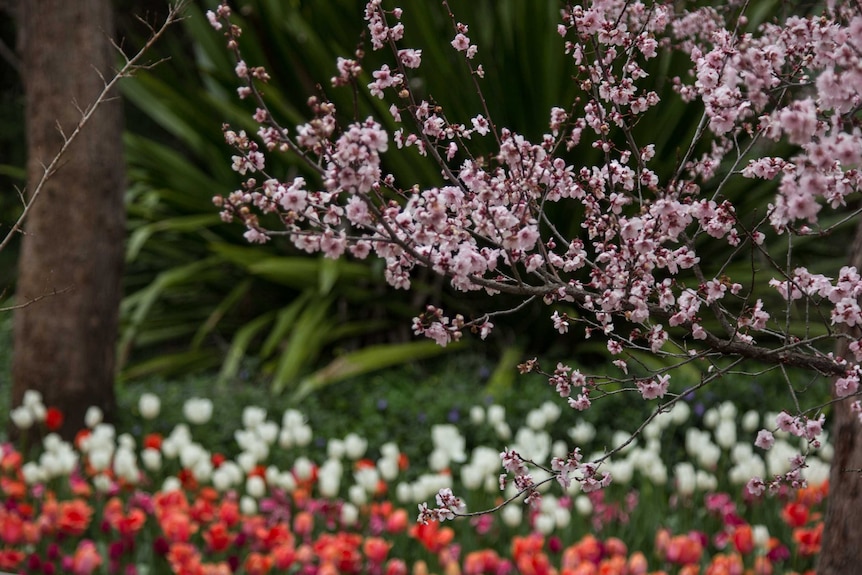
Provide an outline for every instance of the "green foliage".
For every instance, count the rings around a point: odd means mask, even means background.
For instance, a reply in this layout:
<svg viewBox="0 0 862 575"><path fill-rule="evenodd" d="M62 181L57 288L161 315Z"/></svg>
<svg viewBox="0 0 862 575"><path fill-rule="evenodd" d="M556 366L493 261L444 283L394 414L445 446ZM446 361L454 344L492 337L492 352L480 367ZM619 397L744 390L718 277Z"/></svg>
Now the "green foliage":
<svg viewBox="0 0 862 575"><path fill-rule="evenodd" d="M395 339L397 324L410 325L403 298L387 298L380 266L373 262L336 262L293 252L282 243L252 248L243 240L241 226L222 223L211 200L214 195L226 195L239 185L239 177L230 168L230 153L220 130L222 120L254 131L248 107L236 98L234 69L221 37L209 26L201 8L191 5L180 36L172 37L158 56L171 59L123 84L124 94L133 107L132 117L144 116L151 123L125 137L130 180L126 286L120 356L125 380L151 374L176 375L221 366L220 381L231 381L251 365L270 378L274 391L283 391L339 351ZM285 122L301 123L306 100L321 70L334 69L336 54L349 54L353 49L336 45L332 38L359 38L361 7L354 1L310 11L298 3L247 2L250 32L244 50L271 69L280 82L272 84L268 95ZM363 370L390 365L395 357L410 361L408 354L365 354ZM302 167L287 157L269 167L277 178L301 172ZM350 19L334 17L352 11L359 15L353 29L330 35L332 28L347 25ZM317 24L327 20L328 28Z"/></svg>
<svg viewBox="0 0 862 575"><path fill-rule="evenodd" d="M245 245L242 226L220 222L210 198L236 190L241 179L229 167L231 151L222 140L221 122L253 132L252 102L238 100L233 63L220 34L211 29L200 6L191 5L181 33L169 40L161 55L171 59L123 86L135 117L145 117L150 125L127 136L130 181L127 294L121 356L126 379L149 373L177 374L220 365L221 381L229 381L251 367L268 377L276 391L328 380L318 374L351 372L357 364L339 354L356 353L365 345L403 345L409 337L409 319L427 301L443 304L448 311L474 317L493 308L483 294L452 294L438 281L415 280L412 295L391 290L383 283L380 262L334 262L294 251L282 241L255 247ZM412 84L419 94L442 106L449 121L466 123L486 106L495 122L536 139L546 130L549 108L574 102L580 90L570 58L564 54L562 39L555 33L559 4L556 0L528 3L515 0L453 0L450 4L457 19L468 24L486 74L478 95L464 65L443 40L452 36L452 22L438 3L416 3L403 13L409 44L423 50L423 64ZM234 6L243 29L242 50L250 65L264 65L274 79L266 86L266 98L277 118L289 128L308 119L307 96L317 94L335 102L344 123L371 115L390 129L393 122L384 102L362 91L329 87L337 56L354 56L364 28L362 0L308 1L246 0ZM669 56L652 61L649 72L664 103L634 127L634 140L657 145L653 167L663 179L670 178L696 129L702 110L673 96L671 79L690 63ZM560 337L548 327L546 307L537 302L499 320L494 340L512 365L514 348L531 355L546 350L566 356L575 348L582 363L598 362L606 354L574 332ZM426 159L404 151L384 155L385 168L404 185L415 182L428 186L440 181L439 169ZM745 218L760 219L774 192L774 185L735 178L725 188ZM703 233L694 239L707 271L742 278L752 267L770 265L756 249L741 255L729 267L718 269L728 254L711 251ZM279 178L316 176L293 157L269 155L268 173ZM408 346L392 352L360 354L362 370L388 365L397 356L409 361ZM360 87L385 56L366 47ZM565 213L563 235L579 236L581 213ZM578 148L571 153L576 166L597 161L596 150ZM811 241L812 260L823 262L823 246ZM768 251L781 261L788 245L769 245ZM493 309L505 309L521 302L497 297ZM750 294L749 302L776 297L774 290ZM703 141L694 151L698 155L709 143ZM503 376L498 385L511 388ZM329 361L335 363L310 376Z"/></svg>
<svg viewBox="0 0 862 575"><path fill-rule="evenodd" d="M282 242L252 248L244 244L241 226L220 223L210 198L230 193L241 181L230 168L231 150L222 142L221 122L254 132L250 104L236 98L234 68L221 35L210 28L200 7L191 5L180 34L170 38L156 56L170 59L124 84L124 92L141 127L126 137L130 182L127 296L124 302L121 362L125 379L160 373L174 375L221 365L220 381L229 381L251 366L271 379L273 390L282 391L300 383L316 388L343 374L361 372L432 353L428 345L406 345L405 329L424 298L442 301L463 314L481 313L484 298L448 297L437 284L414 281L414 295L395 293L383 283L379 262L333 262L294 252ZM275 114L288 126L306 121L308 95L322 93L336 104L346 121L371 114L386 125L393 123L383 102L366 94L328 87L337 56L352 56L362 36L364 1L344 0L322 3L248 0L235 7L244 30L242 50L251 64L265 66L273 77L266 94ZM517 1L453 2L452 8L481 39L488 79L482 93L497 121L538 138L550 107L571 100L575 87L568 79L569 63L555 30L557 2L546 1L540 10ZM428 97L444 106L452 121L466 122L482 110L482 102L473 89L451 91L453 77L470 79L453 53L439 40L450 36L452 23L437 4L421 2L404 13L410 36L423 50L422 89ZM439 182L439 170L418 154L387 154L386 169L404 182ZM267 169L274 177L315 176L293 158L272 157ZM366 52L360 84L367 83L382 54ZM334 363L313 374L309 372L334 358ZM361 346L378 345L363 354Z"/></svg>

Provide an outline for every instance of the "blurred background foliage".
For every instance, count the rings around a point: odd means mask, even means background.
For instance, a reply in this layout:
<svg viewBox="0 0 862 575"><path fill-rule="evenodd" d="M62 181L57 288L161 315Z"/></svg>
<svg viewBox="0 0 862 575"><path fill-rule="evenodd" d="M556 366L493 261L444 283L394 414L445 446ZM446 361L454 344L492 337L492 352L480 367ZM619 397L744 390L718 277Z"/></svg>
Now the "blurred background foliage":
<svg viewBox="0 0 862 575"><path fill-rule="evenodd" d="M128 103L129 233L123 333L120 349L124 380L155 374L173 376L198 370L219 369L222 381L263 376L277 393L291 387L299 396L342 378L389 365L415 361L445 351L426 341L416 341L409 330L410 318L431 301L468 316L483 312L482 297L451 294L440 280L419 274L411 293L393 291L383 282L381 262L332 261L302 254L279 240L263 246L248 246L242 238L243 227L221 223L210 199L236 189L240 179L230 168L231 150L223 143L222 122L254 132L250 104L236 98L234 67L220 34L211 29L203 14L208 5L191 4L185 20L151 57L170 59L122 85ZM362 42L364 2L355 0L320 2L250 0L233 4L244 31L242 49L249 64L265 66L273 78L265 91L279 121L288 127L308 120L307 96L318 93L335 102L345 121L370 115L392 126L386 103L348 88L334 89L328 84L338 56L351 57ZM551 107L573 100L574 86L560 36L554 34L559 2L463 1L450 4L481 46L487 79L482 88L495 120L535 139L541 135ZM452 22L437 3L419 3L404 12L409 43L423 50L422 76L411 85L420 93L442 105L451 121L466 122L481 111L481 101L468 87L467 67L439 39L452 36ZM387 154L385 168L403 183L440 183L439 169L415 154ZM531 309L499 323L498 348L546 345L550 335L541 330L516 336L518 325L540 310ZM271 155L268 168L275 177L314 176L291 157ZM363 84L386 56L365 50ZM128 33L131 43L144 38ZM128 30L144 31L128 22Z"/></svg>
<svg viewBox="0 0 862 575"><path fill-rule="evenodd" d="M126 294L122 307L121 380L131 382L145 376L175 377L218 370L221 385L249 379L266 381L275 393L290 392L295 399L322 387L372 370L462 350L470 344L443 349L412 337L409 320L427 303L442 304L449 312L475 316L493 309L481 294L452 294L441 280L420 273L411 292L395 291L384 284L381 261L333 261L301 253L279 240L260 247L245 243L242 225L222 223L211 199L234 191L241 178L229 168L231 152L222 137L222 123L255 132L251 104L237 99L234 66L221 35L209 26L203 13L216 2L191 2L185 19L150 54L157 66L121 84L127 105L128 223ZM273 79L266 89L269 104L282 124L291 127L308 119L307 96L321 93L336 104L345 121L372 114L385 125L392 125L387 103L349 88L333 89L329 83L338 56L350 57L363 44L363 0L240 0L232 3L243 29L242 48L249 64L266 66ZM567 106L578 94L571 63L555 30L561 3L556 0L450 0L450 5L480 48L477 59L487 70L481 87L494 122L535 140L546 130L551 106ZM407 45L423 49L423 64L411 87L442 105L449 121L466 123L483 109L465 65L443 40L452 36L452 24L439 2L415 2L404 11ZM605 359L604 344L571 333L561 339L546 322L547 309L540 304L494 320L499 327L485 353L499 364L487 377L488 389L500 393L512 388L516 363L531 355L575 356L585 366ZM636 141L656 143L655 171L669 177L695 129L701 110L677 102L648 114L635 129ZM23 102L12 71L4 67L1 113L10 128L0 139L3 154L0 175L4 191L22 185L23 151L14 152L24 130L14 119ZM133 15L157 23L166 6L159 0L117 0L119 33L130 50L146 39L147 29ZM415 182L427 186L440 182L439 169L413 153L385 154L385 170L396 175L403 187ZM774 188L742 180L728 187L745 217L760 218ZM688 64L682 56L656 59L649 69L660 95L672 100L669 80ZM268 168L275 177L311 176L299 162L287 156L270 155ZM837 269L835 250L812 242L809 260ZM579 214L568 206L554 206L556 217L569 222L566 233L579 235ZM362 85L387 55L366 49ZM597 161L596 151L583 145L570 154L577 166ZM749 26L768 18L779 2L761 2ZM12 249L3 254L3 287L12 287ZM1 218L10 222L17 198L4 192ZM725 274L751 273L751 259L742 257ZM706 241L700 248L703 261L723 261L724 254L710 252ZM769 246L780 259L786 245ZM5 40L11 34L5 21L0 28ZM504 298L495 298L494 309L507 304Z"/></svg>

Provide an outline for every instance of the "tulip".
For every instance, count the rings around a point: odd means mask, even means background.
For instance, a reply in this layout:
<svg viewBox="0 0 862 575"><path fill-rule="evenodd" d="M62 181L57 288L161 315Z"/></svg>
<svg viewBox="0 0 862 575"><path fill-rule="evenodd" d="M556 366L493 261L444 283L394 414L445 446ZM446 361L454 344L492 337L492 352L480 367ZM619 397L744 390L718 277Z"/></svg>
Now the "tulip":
<svg viewBox="0 0 862 575"><path fill-rule="evenodd" d="M139 397L138 408L140 413L143 418L147 420L153 420L160 414L161 402L157 395L150 393L144 393Z"/></svg>
<svg viewBox="0 0 862 575"><path fill-rule="evenodd" d="M213 405L211 400L203 398L189 398L184 404L183 409L183 413L186 419L191 423L199 425L207 423L211 419L213 410Z"/></svg>

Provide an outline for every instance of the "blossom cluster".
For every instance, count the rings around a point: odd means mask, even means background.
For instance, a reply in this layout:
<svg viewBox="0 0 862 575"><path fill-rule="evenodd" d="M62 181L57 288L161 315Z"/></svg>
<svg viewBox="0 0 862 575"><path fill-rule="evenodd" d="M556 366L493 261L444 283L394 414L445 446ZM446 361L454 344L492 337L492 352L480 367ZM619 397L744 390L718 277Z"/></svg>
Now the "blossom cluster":
<svg viewBox="0 0 862 575"><path fill-rule="evenodd" d="M257 137L225 127L226 141L237 150L233 168L246 179L234 194L213 199L226 221L240 220L250 242L263 242L282 234L300 249L332 258L377 256L385 262L385 278L393 288L410 289L414 270L421 266L448 278L455 290L512 294L549 305L551 325L562 335L579 326L584 337L602 338L619 374L586 375L562 365L547 377L574 410L584 411L611 385L623 384L646 400L666 400L659 413L689 391L673 385L673 367L728 356L774 365L803 367L834 378L838 398L859 394L859 369L823 348L845 337L857 362L862 354L862 343L843 329L861 324L862 275L846 266L833 278L797 264L792 247L796 238L837 233L857 214L847 201L862 187L862 137L856 116L862 97L862 16L851 6L828 5L824 13L749 26L745 11L696 7L680 12L669 2L598 0L565 7L557 28L582 96L549 110L547 131L536 141L492 121L486 107L472 118L449 118L441 104L411 88L423 65L422 51L411 47L401 10L370 0L364 10L372 51L391 54L390 61L365 74L360 57L338 60L332 86L349 86L390 103L388 116L345 120L335 105L316 96L309 100L311 120L290 129L278 123L261 91L269 76L243 62L238 28L226 3L209 17L236 57L240 95L256 102ZM466 317L429 305L413 322L413 331L445 345L471 330L487 338L499 309ZM662 151L639 126L661 107L681 103L702 108L696 130L676 150ZM386 172L386 155L411 148L440 170L444 183L403 182ZM452 16L452 49L465 63L483 103L481 50L470 38L470 27ZM741 212L739 188L752 178L775 181L773 200L760 211ZM267 173L265 155L289 151L306 162L310 175L281 181ZM672 93L658 92L655 61L661 54L681 53L691 65L671 81ZM608 485L610 477L595 477L597 463L567 457L552 464L564 483L576 469L580 483ZM784 481L800 487L808 450L802 448L789 472L772 482L755 475L749 487L755 493ZM816 444L820 421L798 406L788 430ZM504 451L504 469L525 492L535 493L533 479ZM645 351L662 358L667 366L644 377L636 356ZM446 493L435 512L446 518L461 501ZM831 336L814 338L808 324L824 319ZM786 242L788 256L780 260L770 252L772 241ZM596 151L600 159L590 166L577 159L582 151ZM560 231L574 213L579 231L570 236ZM474 153L474 142L481 140L492 153ZM265 216L275 216L279 227L266 227ZM781 297L771 297L760 287L771 285ZM720 371L704 378L704 385L723 375ZM739 263L748 269L730 278Z"/></svg>

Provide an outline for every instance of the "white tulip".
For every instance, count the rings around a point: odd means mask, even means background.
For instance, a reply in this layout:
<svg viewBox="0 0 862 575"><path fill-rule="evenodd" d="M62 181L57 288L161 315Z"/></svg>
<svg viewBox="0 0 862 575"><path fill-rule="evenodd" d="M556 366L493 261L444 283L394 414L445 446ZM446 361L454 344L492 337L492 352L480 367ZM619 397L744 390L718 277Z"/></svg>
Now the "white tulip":
<svg viewBox="0 0 862 575"><path fill-rule="evenodd" d="M365 489L360 485L351 485L348 490L348 498L350 502L357 506L361 507L367 503L367 494Z"/></svg>
<svg viewBox="0 0 862 575"><path fill-rule="evenodd" d="M98 472L107 470L110 467L113 451L108 449L95 449L88 453L88 461L93 469Z"/></svg>
<svg viewBox="0 0 862 575"><path fill-rule="evenodd" d="M618 430L613 433L612 440L611 444L616 448L622 445L631 439L631 433L624 431ZM637 441L633 440L620 451L622 453L626 453L632 449L637 445Z"/></svg>
<svg viewBox="0 0 862 575"><path fill-rule="evenodd" d="M383 457L377 461L377 467L382 478L388 482L393 481L398 476L399 470L398 459L390 457Z"/></svg>
<svg viewBox="0 0 862 575"><path fill-rule="evenodd" d="M268 445L271 445L275 442L279 435L279 426L274 422L270 421L266 421L258 425L255 429L256 434L262 441ZM298 440L296 444L300 444ZM310 434L310 427L309 432Z"/></svg>
<svg viewBox="0 0 862 575"><path fill-rule="evenodd" d="M294 435L292 429L287 427L283 427L280 431L278 439L279 445L282 449L286 450L293 449L295 442Z"/></svg>
<svg viewBox="0 0 862 575"><path fill-rule="evenodd" d="M266 485L263 479L257 475L247 477L246 482L246 490L247 494L254 498L258 499L264 496L266 492Z"/></svg>
<svg viewBox="0 0 862 575"><path fill-rule="evenodd" d="M179 455L180 464L185 468L191 468L200 460L204 458L209 458L209 453L204 450L203 447L195 443L190 443L180 448Z"/></svg>
<svg viewBox="0 0 862 575"><path fill-rule="evenodd" d="M330 439L327 443L327 454L328 458L333 459L340 459L345 456L346 450L345 445L343 441L339 439Z"/></svg>
<svg viewBox="0 0 862 575"><path fill-rule="evenodd" d="M294 428L294 440L297 446L302 447L309 445L313 437L313 433L311 427L305 424Z"/></svg>
<svg viewBox="0 0 862 575"><path fill-rule="evenodd" d="M26 430L32 427L34 423L34 419L30 409L23 405L12 410L9 416L16 427L21 430Z"/></svg>
<svg viewBox="0 0 862 575"><path fill-rule="evenodd" d="M556 526L554 516L543 513L539 513L534 520L534 526L537 531L542 534L545 535L552 533Z"/></svg>
<svg viewBox="0 0 862 575"><path fill-rule="evenodd" d="M405 482L397 483L396 490L396 498L399 503L406 504L415 502L417 499L414 498L414 493L411 484Z"/></svg>
<svg viewBox="0 0 862 575"><path fill-rule="evenodd" d="M560 417L562 410L558 403L550 401L545 401L541 406L541 410L542 410L548 422L551 423L555 422Z"/></svg>
<svg viewBox="0 0 862 575"><path fill-rule="evenodd" d="M24 480L28 485L32 485L40 483L46 479L45 475L39 465L35 462L31 461L24 464L21 469L22 475Z"/></svg>
<svg viewBox="0 0 862 575"><path fill-rule="evenodd" d="M484 484L484 488L487 493L497 493L499 490L499 483L498 476L492 475L485 475Z"/></svg>
<svg viewBox="0 0 862 575"><path fill-rule="evenodd" d="M266 468L265 473L265 480L267 484L274 485L278 482L280 471L275 465L271 465Z"/></svg>
<svg viewBox="0 0 862 575"><path fill-rule="evenodd" d="M502 405L494 404L487 408L487 420L489 424L495 426L505 422L505 409Z"/></svg>
<svg viewBox="0 0 862 575"><path fill-rule="evenodd" d="M257 503L255 499L247 495L243 495L240 500L240 511L245 515L253 516L257 514Z"/></svg>
<svg viewBox="0 0 862 575"><path fill-rule="evenodd" d="M565 441L561 440L557 440L552 444L551 451L551 455L563 459L565 459L569 452L568 449L568 445Z"/></svg>
<svg viewBox="0 0 862 575"><path fill-rule="evenodd" d="M258 463L258 459L256 455L249 451L244 451L239 454L236 458L237 463L244 473L248 473L252 471Z"/></svg>
<svg viewBox="0 0 862 575"><path fill-rule="evenodd" d="M712 470L716 467L721 455L721 449L715 444L708 441L700 445L700 449L697 454L698 463L704 468Z"/></svg>
<svg viewBox="0 0 862 575"><path fill-rule="evenodd" d="M353 460L357 460L363 457L367 448L367 440L366 440L355 433L349 433L344 439L345 453L348 458Z"/></svg>
<svg viewBox="0 0 862 575"><path fill-rule="evenodd" d="M522 521L523 514L521 506L517 505L517 503L512 503L505 506L501 511L501 517L504 523L509 527L514 528L520 525Z"/></svg>
<svg viewBox="0 0 862 575"><path fill-rule="evenodd" d="M442 449L438 448L435 449L429 454L428 459L429 468L433 471L438 472L449 467L450 459L448 452Z"/></svg>
<svg viewBox="0 0 862 575"><path fill-rule="evenodd" d="M437 449L446 451L450 460L457 462L463 462L466 458L465 450L466 444L465 440L456 426L449 424L440 424L432 426L431 434L433 443Z"/></svg>
<svg viewBox="0 0 862 575"><path fill-rule="evenodd" d="M351 526L355 525L359 517L359 510L356 506L349 502L342 503L340 519L344 526Z"/></svg>
<svg viewBox="0 0 862 575"><path fill-rule="evenodd" d="M543 430L547 423L547 419L544 413L540 408L535 410L531 410L527 415L526 421L526 425L534 430Z"/></svg>
<svg viewBox="0 0 862 575"><path fill-rule="evenodd" d="M830 471L830 465L817 457L808 457L806 462L808 467L804 471L804 475L808 482L813 485L819 485L829 479Z"/></svg>
<svg viewBox="0 0 862 575"><path fill-rule="evenodd" d="M643 436L648 439L656 439L660 437L664 428L659 424L657 419L653 419L643 430Z"/></svg>
<svg viewBox="0 0 862 575"><path fill-rule="evenodd" d="M461 467L461 481L465 488L469 490L474 490L482 486L484 477L480 470L472 465L468 464Z"/></svg>
<svg viewBox="0 0 862 575"><path fill-rule="evenodd" d="M43 403L39 403L31 406L29 408L33 417L35 421L40 422L44 422L47 415L47 410Z"/></svg>
<svg viewBox="0 0 862 575"><path fill-rule="evenodd" d="M728 420L732 421L736 419L738 412L736 405L730 401L724 401L718 408L720 418L724 420Z"/></svg>
<svg viewBox="0 0 862 575"><path fill-rule="evenodd" d="M337 497L340 490L340 477L332 474L320 474L317 486L320 493L324 498L329 498L331 499Z"/></svg>
<svg viewBox="0 0 862 575"><path fill-rule="evenodd" d="M213 465L210 458L206 458L198 461L191 469L193 477L199 482L210 482L214 469Z"/></svg>
<svg viewBox="0 0 862 575"><path fill-rule="evenodd" d="M381 456L385 458L391 459L398 460L400 456L400 451L396 443L392 442L387 442L382 445L380 449Z"/></svg>
<svg viewBox="0 0 862 575"><path fill-rule="evenodd" d="M728 449L736 443L737 439L736 424L735 420L725 419L723 418L718 424L715 429L715 436L716 442L721 448Z"/></svg>
<svg viewBox="0 0 862 575"><path fill-rule="evenodd" d="M132 484L136 484L139 479L140 473L137 467L136 457L133 451L124 448L120 448L115 452L113 460L113 470L116 476L123 479Z"/></svg>
<svg viewBox="0 0 862 575"><path fill-rule="evenodd" d="M85 414L85 425L90 428L94 428L103 421L103 415L102 411L99 407L95 406L90 406L87 410Z"/></svg>
<svg viewBox="0 0 862 575"><path fill-rule="evenodd" d="M748 410L743 416L741 424L744 431L750 433L758 429L760 425L760 416L756 410Z"/></svg>
<svg viewBox="0 0 862 575"><path fill-rule="evenodd" d="M43 447L46 451L50 452L54 452L61 448L62 444L64 443L58 434L54 433L49 433L44 437L42 441Z"/></svg>
<svg viewBox="0 0 862 575"><path fill-rule="evenodd" d="M288 428L294 428L304 424L305 423L305 419L302 413L293 409L289 409L284 412L282 420L282 426Z"/></svg>
<svg viewBox="0 0 862 575"><path fill-rule="evenodd" d="M716 408L709 408L704 414L703 418L703 422L706 427L711 429L715 428L721 418L719 413Z"/></svg>
<svg viewBox="0 0 862 575"><path fill-rule="evenodd" d="M190 423L200 425L209 422L212 416L213 410L213 404L211 400L204 398L189 398L184 404L183 409L183 413L185 417Z"/></svg>
<svg viewBox="0 0 862 575"><path fill-rule="evenodd" d="M627 459L616 461L614 461L610 466L609 472L613 478L613 482L625 485L632 481L634 470L634 466L631 460Z"/></svg>
<svg viewBox="0 0 862 575"><path fill-rule="evenodd" d="M78 467L79 457L77 453L66 442L60 449L56 450L55 455L59 463L61 470L61 475L69 475Z"/></svg>
<svg viewBox="0 0 862 575"><path fill-rule="evenodd" d="M163 482L162 487L162 491L167 492L178 491L182 489L182 484L180 480L175 476L168 476Z"/></svg>
<svg viewBox="0 0 862 575"><path fill-rule="evenodd" d="M296 482L293 474L288 471L280 472L279 478L277 483L280 488L289 493L292 493L296 488Z"/></svg>
<svg viewBox="0 0 862 575"><path fill-rule="evenodd" d="M296 459L293 469L295 474L298 479L303 480L309 479L311 476L315 465L307 458L303 456Z"/></svg>
<svg viewBox="0 0 862 575"><path fill-rule="evenodd" d="M554 516L556 527L560 529L565 529L570 525L571 521L571 513L566 507L558 506L554 511Z"/></svg>
<svg viewBox="0 0 862 575"><path fill-rule="evenodd" d="M667 474L667 469L662 460L654 459L647 472L648 477L654 484L661 485L666 485L668 477Z"/></svg>
<svg viewBox="0 0 862 575"><path fill-rule="evenodd" d="M718 481L715 475L711 474L704 470L701 469L696 471L696 482L698 490L705 492L711 492L716 490L718 486ZM750 474L746 481L752 477Z"/></svg>
<svg viewBox="0 0 862 575"><path fill-rule="evenodd" d="M112 479L107 475L99 472L93 479L93 484L96 490L101 493L108 493L114 489L115 485ZM163 486L163 491L171 491L170 486L167 480ZM174 477L167 479L174 479L177 486L179 486L179 480Z"/></svg>
<svg viewBox="0 0 862 575"><path fill-rule="evenodd" d="M482 424L485 420L485 411L483 407L475 405L470 408L469 413L469 418L472 423L476 425Z"/></svg>
<svg viewBox="0 0 862 575"><path fill-rule="evenodd" d="M151 448L145 448L141 453L141 458L145 468L150 471L160 471L162 464L161 452L159 450Z"/></svg>
<svg viewBox="0 0 862 575"><path fill-rule="evenodd" d="M684 423L689 419L691 412L690 406L686 402L677 401L670 412L673 423L677 425L680 425Z"/></svg>
<svg viewBox="0 0 862 575"><path fill-rule="evenodd" d="M582 516L586 516L592 513L593 507L592 503L588 496L584 495L580 495L575 498L574 505L576 511Z"/></svg>
<svg viewBox="0 0 862 575"><path fill-rule="evenodd" d="M211 479L213 487L220 492L225 492L232 487L233 484L229 473L225 472L223 468L220 467L213 472Z"/></svg>
<svg viewBox="0 0 862 575"><path fill-rule="evenodd" d="M22 405L30 408L34 406L43 404L43 398L41 393L37 390L25 390L22 400Z"/></svg>
<svg viewBox="0 0 862 575"><path fill-rule="evenodd" d="M592 441L596 433L596 429L591 423L581 420L575 426L569 429L568 434L577 445L581 446L587 444Z"/></svg>
<svg viewBox="0 0 862 575"><path fill-rule="evenodd" d="M150 420L155 419L160 414L161 402L159 397L152 393L143 393L139 399L138 406L141 416L145 419Z"/></svg>
<svg viewBox="0 0 862 575"><path fill-rule="evenodd" d="M266 419L267 412L263 408L255 406L247 406L243 409L242 416L242 420L243 426L247 429L252 429L263 423Z"/></svg>
<svg viewBox="0 0 862 575"><path fill-rule="evenodd" d="M354 472L354 479L356 483L364 488L368 494L373 494L376 490L380 480L380 476L376 468L377 467L362 467Z"/></svg>

